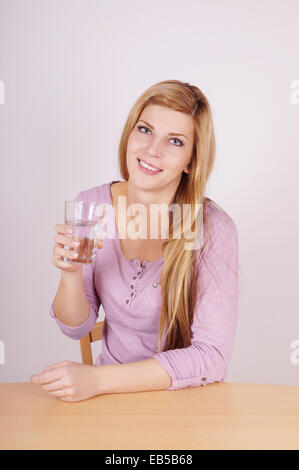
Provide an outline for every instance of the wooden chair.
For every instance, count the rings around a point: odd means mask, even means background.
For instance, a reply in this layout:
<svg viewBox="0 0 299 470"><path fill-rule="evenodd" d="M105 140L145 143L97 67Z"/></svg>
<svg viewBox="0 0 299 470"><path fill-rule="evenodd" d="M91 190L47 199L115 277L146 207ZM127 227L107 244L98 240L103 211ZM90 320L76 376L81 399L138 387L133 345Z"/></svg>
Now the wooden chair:
<svg viewBox="0 0 299 470"><path fill-rule="evenodd" d="M80 339L80 343L82 362L83 364L92 365L93 365L92 352L91 343L102 339L102 333L103 329L104 321L101 321L96 323L91 331L85 336Z"/></svg>

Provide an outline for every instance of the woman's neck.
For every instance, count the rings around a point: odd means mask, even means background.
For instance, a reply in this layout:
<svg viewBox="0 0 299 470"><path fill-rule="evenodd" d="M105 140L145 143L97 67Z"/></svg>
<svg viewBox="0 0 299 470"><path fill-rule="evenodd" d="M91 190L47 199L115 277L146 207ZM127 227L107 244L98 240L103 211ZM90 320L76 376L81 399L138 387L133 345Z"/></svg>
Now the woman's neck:
<svg viewBox="0 0 299 470"><path fill-rule="evenodd" d="M154 238L162 239L162 231L167 230L165 223L168 226L169 221L168 212L169 207L172 203L175 192L175 187L171 192L169 187L165 190L152 192L140 189L129 181L126 181L121 191L121 195L126 197L126 205L127 211L130 206L134 204L140 204L145 208L145 212L139 212L137 207L136 212L139 220L146 219L142 223L146 224L147 230L147 237L151 239L151 233ZM136 215L133 211L131 216L127 215L127 223L134 219ZM151 205L154 205L151 213ZM157 206L162 205L160 210ZM158 210L155 216L155 210ZM152 212L152 218L150 217Z"/></svg>
<svg viewBox="0 0 299 470"><path fill-rule="evenodd" d="M148 213L150 212L150 208L151 204L165 204L168 206L171 204L176 190L176 188L172 189L168 187L163 190L153 192L141 189L137 187L128 180L124 188L124 193L122 194L126 196L126 203L128 208L132 204L141 204L145 206Z"/></svg>

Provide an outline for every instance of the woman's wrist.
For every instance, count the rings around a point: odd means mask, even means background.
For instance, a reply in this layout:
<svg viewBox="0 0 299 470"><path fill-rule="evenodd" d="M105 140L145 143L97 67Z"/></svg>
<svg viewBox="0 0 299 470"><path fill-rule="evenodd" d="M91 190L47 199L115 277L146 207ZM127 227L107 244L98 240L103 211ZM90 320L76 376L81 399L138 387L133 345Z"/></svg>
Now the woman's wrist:
<svg viewBox="0 0 299 470"><path fill-rule="evenodd" d="M107 371L107 367L109 370L109 365L103 365L101 366L94 366L94 368L96 376L96 380L97 394L104 394L109 393L109 383Z"/></svg>

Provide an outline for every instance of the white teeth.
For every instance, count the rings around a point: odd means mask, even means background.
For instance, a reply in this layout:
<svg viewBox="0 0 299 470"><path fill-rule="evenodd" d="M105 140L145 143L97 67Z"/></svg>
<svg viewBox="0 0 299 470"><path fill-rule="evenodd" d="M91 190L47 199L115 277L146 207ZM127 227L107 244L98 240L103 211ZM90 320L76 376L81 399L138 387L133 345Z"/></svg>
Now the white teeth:
<svg viewBox="0 0 299 470"><path fill-rule="evenodd" d="M152 171L159 172L160 170L152 168L152 167L145 163L141 160L139 160L139 161L141 165L142 166Z"/></svg>

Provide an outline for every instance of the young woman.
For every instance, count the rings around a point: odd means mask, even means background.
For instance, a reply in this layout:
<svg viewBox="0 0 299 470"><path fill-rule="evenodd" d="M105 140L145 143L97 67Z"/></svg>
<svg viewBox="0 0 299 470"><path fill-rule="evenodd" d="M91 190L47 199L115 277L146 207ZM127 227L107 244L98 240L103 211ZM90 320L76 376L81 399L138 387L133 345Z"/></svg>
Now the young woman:
<svg viewBox="0 0 299 470"><path fill-rule="evenodd" d="M116 237L99 240L95 264L87 265L65 263L62 258L70 254L63 247L69 243L65 225L57 225L52 261L61 271L61 281L50 312L64 334L74 339L80 339L92 329L98 317L99 306L103 306L105 317L103 332L102 350L93 367L68 360L47 366L42 373L31 377L32 382L38 383L53 396L66 401L80 401L99 394L159 390L173 390L223 381L226 375L236 330L238 309L238 236L235 224L225 211L205 195L206 185L214 164L215 152L215 141L211 109L207 98L197 87L175 80L170 80L157 83L144 92L134 105L126 121L119 145L119 163L123 181L114 181L80 192L76 199L99 204L112 204ZM138 239L120 237L119 196L125 197L127 207L138 202L146 208L146 221L151 223L150 211L152 204L166 204L169 209L173 203L182 208L185 203L193 208L200 203L203 208L203 242L199 249L185 249L186 240L182 227L175 226L171 210L167 215L169 226L169 236L163 239L161 227L156 238L147 237ZM128 211L124 220L128 227L133 218ZM195 212L191 211L191 228L195 228ZM178 231L181 237L170 236Z"/></svg>

